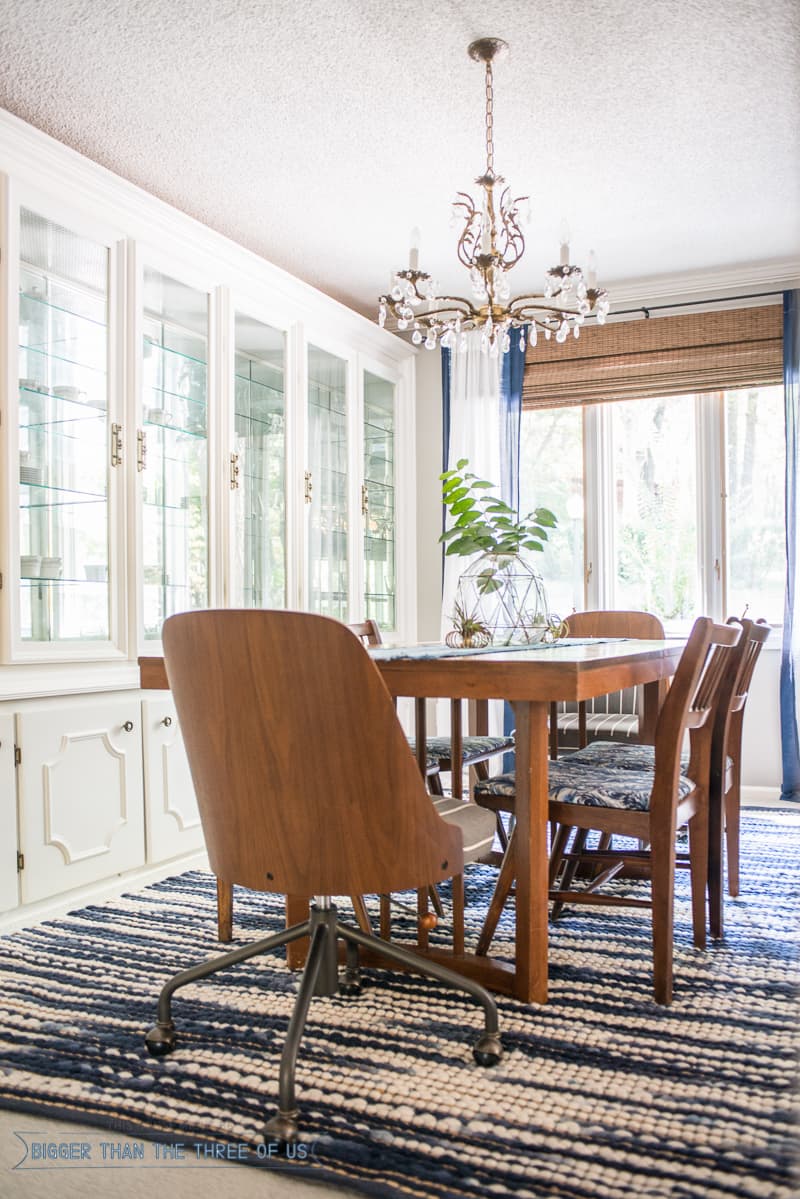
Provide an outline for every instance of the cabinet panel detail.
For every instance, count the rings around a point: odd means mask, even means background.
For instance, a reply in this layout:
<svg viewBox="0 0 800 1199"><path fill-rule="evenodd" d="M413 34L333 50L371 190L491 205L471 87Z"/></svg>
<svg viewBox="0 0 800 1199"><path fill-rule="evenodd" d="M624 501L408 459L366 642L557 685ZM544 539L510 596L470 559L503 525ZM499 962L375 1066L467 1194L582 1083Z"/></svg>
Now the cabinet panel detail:
<svg viewBox="0 0 800 1199"><path fill-rule="evenodd" d="M147 862L158 862L202 847L204 843L195 793L174 705L171 698L142 701L144 739L145 785L147 829Z"/></svg>
<svg viewBox="0 0 800 1199"><path fill-rule="evenodd" d="M109 853L116 832L126 824L128 817L128 800L124 753L114 749L106 730L90 730L77 734L68 734L63 737L55 760L43 763L44 843L57 847L67 865ZM92 781L92 786L110 798L99 820L96 812L75 805L74 798L89 777Z"/></svg>
<svg viewBox="0 0 800 1199"><path fill-rule="evenodd" d="M18 713L16 737L23 754L18 773L20 826L20 846L26 864L20 875L22 902L33 902L144 864L144 813L140 713L138 701L125 696L97 703L43 704Z"/></svg>

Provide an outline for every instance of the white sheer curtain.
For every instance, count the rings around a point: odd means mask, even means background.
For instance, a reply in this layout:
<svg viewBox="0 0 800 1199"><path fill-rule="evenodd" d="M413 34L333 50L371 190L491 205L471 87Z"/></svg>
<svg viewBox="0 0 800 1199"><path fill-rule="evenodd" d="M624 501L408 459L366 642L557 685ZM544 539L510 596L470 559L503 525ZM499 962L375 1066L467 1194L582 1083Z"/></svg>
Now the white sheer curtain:
<svg viewBox="0 0 800 1199"><path fill-rule="evenodd" d="M468 459L469 465L466 469L478 476L495 484L499 493L501 478L501 410L500 391L502 359L480 351L480 333L469 334L466 352L453 351L451 357L450 392L450 425L448 461L452 470L460 459ZM453 607L459 577L474 559L453 555L445 557L441 622L442 639L451 630ZM449 731L449 702L441 701L437 705L437 729L442 736ZM490 730L493 734L502 732L502 704L491 703L490 708Z"/></svg>

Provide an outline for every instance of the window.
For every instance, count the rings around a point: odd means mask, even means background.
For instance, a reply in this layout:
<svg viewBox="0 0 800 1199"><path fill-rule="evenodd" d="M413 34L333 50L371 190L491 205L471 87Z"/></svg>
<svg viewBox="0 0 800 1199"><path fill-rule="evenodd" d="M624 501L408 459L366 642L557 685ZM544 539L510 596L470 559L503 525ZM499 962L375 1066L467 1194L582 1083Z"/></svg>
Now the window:
<svg viewBox="0 0 800 1199"><path fill-rule="evenodd" d="M540 564L552 608L562 614L581 608L643 608L659 614L669 632L684 632L701 611L719 619L744 613L778 624L782 621L785 573L783 390L779 385L706 394L613 401L582 410L575 407L523 410L521 452L521 504L523 512L540 503L552 508L560 524Z"/></svg>
<svg viewBox="0 0 800 1199"><path fill-rule="evenodd" d="M545 410L539 413L526 413L521 423L520 511L523 515L540 506L550 508L558 518L558 527L552 531L543 554L535 556L534 564L545 580L546 592L551 611L563 617L574 609L583 607L584 573L583 428L582 409L575 407Z"/></svg>
<svg viewBox="0 0 800 1199"><path fill-rule="evenodd" d="M610 405L612 420L614 547L614 607L645 610L658 614L667 624L690 623L699 610L697 493L695 463L695 396L677 397L618 402Z"/></svg>

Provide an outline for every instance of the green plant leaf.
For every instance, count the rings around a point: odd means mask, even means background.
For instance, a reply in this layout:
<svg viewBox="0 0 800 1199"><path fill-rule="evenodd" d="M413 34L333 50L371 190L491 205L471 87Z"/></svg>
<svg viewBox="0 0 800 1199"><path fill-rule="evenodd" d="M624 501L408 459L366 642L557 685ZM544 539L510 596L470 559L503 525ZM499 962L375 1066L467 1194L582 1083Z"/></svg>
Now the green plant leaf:
<svg viewBox="0 0 800 1199"><path fill-rule="evenodd" d="M456 469L460 471L470 464L468 458L462 458L457 461L456 465Z"/></svg>
<svg viewBox="0 0 800 1199"><path fill-rule="evenodd" d="M455 516L470 509L475 507L476 501L471 497L467 497L450 504L450 508L451 514Z"/></svg>
<svg viewBox="0 0 800 1199"><path fill-rule="evenodd" d="M538 551L543 551L544 547L540 542L532 540L526 540L522 542L523 547L531 550Z"/></svg>
<svg viewBox="0 0 800 1199"><path fill-rule="evenodd" d="M557 526L557 519L553 513L548 509L544 508L537 508L535 512L535 519L538 524L553 528Z"/></svg>
<svg viewBox="0 0 800 1199"><path fill-rule="evenodd" d="M470 485L475 489L492 489L495 485L487 481L478 479L473 475L467 475L467 477L476 480Z"/></svg>
<svg viewBox="0 0 800 1199"><path fill-rule="evenodd" d="M454 476L457 472L454 470L448 470L443 472L438 476L440 480L445 480Z"/></svg>
<svg viewBox="0 0 800 1199"><path fill-rule="evenodd" d="M446 555L450 555L457 554L463 556L467 556L479 551L481 547L479 543L473 538L465 534L457 540L452 542L447 548Z"/></svg>
<svg viewBox="0 0 800 1199"><path fill-rule="evenodd" d="M459 527L454 526L441 534L438 540L441 542L445 542L460 534L461 531Z"/></svg>
<svg viewBox="0 0 800 1199"><path fill-rule="evenodd" d="M458 517L455 527L460 528L470 524L472 524L480 520L480 513L474 508L462 512Z"/></svg>
<svg viewBox="0 0 800 1199"><path fill-rule="evenodd" d="M446 504L449 508L456 502L469 494L469 487L457 486L450 491L446 499Z"/></svg>

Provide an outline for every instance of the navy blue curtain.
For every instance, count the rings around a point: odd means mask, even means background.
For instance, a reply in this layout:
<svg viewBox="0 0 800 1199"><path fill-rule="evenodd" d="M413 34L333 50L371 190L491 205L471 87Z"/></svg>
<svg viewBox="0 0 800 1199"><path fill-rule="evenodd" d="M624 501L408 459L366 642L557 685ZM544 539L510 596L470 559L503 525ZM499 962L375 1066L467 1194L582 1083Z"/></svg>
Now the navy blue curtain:
<svg viewBox="0 0 800 1199"><path fill-rule="evenodd" d="M528 325L511 335L512 344L508 352L503 355L500 388L501 493L503 500L518 512L519 506L520 429L525 352L520 346L520 333L523 338L522 345L527 343Z"/></svg>
<svg viewBox="0 0 800 1199"><path fill-rule="evenodd" d="M782 798L800 803L800 739L798 735L798 672L800 668L800 593L797 586L797 483L800 425L800 312L798 303L800 291L784 292L784 327L783 334L786 446L786 469L785 502L787 571L780 683L781 740L782 744Z"/></svg>

